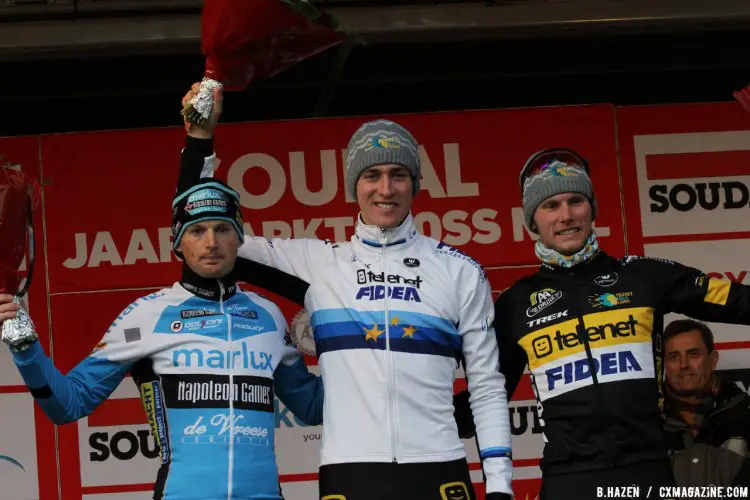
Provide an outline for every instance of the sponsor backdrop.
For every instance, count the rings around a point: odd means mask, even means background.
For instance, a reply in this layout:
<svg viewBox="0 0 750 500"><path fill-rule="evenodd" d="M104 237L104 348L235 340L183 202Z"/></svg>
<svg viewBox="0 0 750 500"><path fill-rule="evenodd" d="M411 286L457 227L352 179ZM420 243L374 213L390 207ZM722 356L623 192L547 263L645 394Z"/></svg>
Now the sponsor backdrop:
<svg viewBox="0 0 750 500"><path fill-rule="evenodd" d="M644 254L683 261L724 279L750 283L747 259L750 231L750 118L735 103L698 105L616 108L606 105L391 116L412 130L419 141L423 166L422 188L413 209L419 230L467 252L486 267L495 296L537 267L532 236L523 228L518 173L526 157L540 149L557 146L573 147L590 161L600 212L595 225L604 248L613 255ZM0 152L43 183L43 198L36 212L38 262L29 305L46 349L64 374L91 351L116 315L134 299L174 283L181 266L171 251L170 210L184 138L182 128L171 128L0 139ZM59 427L50 424L27 393L5 349L0 349L0 389L5 425L0 433L0 481L13 486L2 498L129 500L147 499L159 462L133 379L127 378L106 403L80 422ZM266 237L318 237L341 241L352 236L357 209L344 190L343 165L347 140L363 118L221 125L215 143L221 162L217 175L240 192L247 232ZM277 448L283 491L289 500L317 499L317 466L322 427L307 427L276 401ZM527 376L511 402L516 498L532 500L538 496L543 432L540 416ZM743 389L748 390L749 329L716 325L721 356L720 368ZM301 307L271 295L279 303L301 348L310 354L311 339ZM466 441L472 475L481 494L482 477L474 441ZM315 357L306 357L315 372Z"/></svg>

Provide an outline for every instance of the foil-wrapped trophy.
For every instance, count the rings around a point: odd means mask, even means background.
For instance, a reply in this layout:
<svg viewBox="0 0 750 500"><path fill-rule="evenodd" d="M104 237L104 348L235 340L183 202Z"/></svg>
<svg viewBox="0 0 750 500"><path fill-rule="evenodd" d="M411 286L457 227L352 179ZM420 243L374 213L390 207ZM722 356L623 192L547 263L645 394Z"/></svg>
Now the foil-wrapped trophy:
<svg viewBox="0 0 750 500"><path fill-rule="evenodd" d="M13 302L21 305L16 318L2 322L1 339L15 351L23 351L34 343L38 337L30 317L23 306L22 301L30 286L34 264L34 238L32 218L37 191L33 182L29 180L19 165L4 163L0 156L0 242L0 292L14 295ZM25 279L20 270L28 248L28 261Z"/></svg>
<svg viewBox="0 0 750 500"><path fill-rule="evenodd" d="M305 0L207 0L204 4L201 19L201 47L206 59L204 76L198 94L182 109L182 114L187 122L202 126L208 121L213 105L213 90L220 86L229 91L245 90L253 79L271 77L305 59L342 42L344 37L335 31L335 21L329 14Z"/></svg>

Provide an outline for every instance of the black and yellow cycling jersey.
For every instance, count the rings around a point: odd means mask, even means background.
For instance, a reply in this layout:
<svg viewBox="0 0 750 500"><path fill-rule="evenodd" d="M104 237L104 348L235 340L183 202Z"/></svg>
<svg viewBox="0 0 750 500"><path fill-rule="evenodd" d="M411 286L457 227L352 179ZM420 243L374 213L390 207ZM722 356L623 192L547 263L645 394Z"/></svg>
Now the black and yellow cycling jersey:
<svg viewBox="0 0 750 500"><path fill-rule="evenodd" d="M520 280L498 298L495 305L495 328L500 347L501 369L506 378L508 395L512 395L527 363L536 396L542 407L546 442L541 467L545 475L600 469L665 457L661 405L663 401L661 341L664 314L671 312L681 313L705 321L750 324L750 287L710 278L698 270L667 260L633 256L616 259L601 251L587 261L568 269L544 264L538 272Z"/></svg>

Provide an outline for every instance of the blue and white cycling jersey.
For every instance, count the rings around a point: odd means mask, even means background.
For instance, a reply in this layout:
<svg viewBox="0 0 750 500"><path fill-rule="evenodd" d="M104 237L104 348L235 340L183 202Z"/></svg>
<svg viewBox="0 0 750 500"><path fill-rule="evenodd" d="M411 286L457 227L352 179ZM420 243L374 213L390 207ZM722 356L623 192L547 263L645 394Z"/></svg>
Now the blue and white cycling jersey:
<svg viewBox="0 0 750 500"><path fill-rule="evenodd" d="M358 216L351 241L335 243L308 238L300 239L263 238L246 235L236 263L237 278L282 293L273 283L262 284L257 274L243 271L248 261L297 277L303 284L303 302L308 315L321 375L326 387L321 465L353 463L431 463L458 460L467 457L454 420L453 391L459 360L463 358L487 492L512 493L511 431L504 376L499 370L499 351L493 326L494 310L489 284L481 265L458 250L418 232L411 214L396 228L383 229L365 224ZM188 184L200 177L212 177L218 162L210 140L189 138L182 154L180 184Z"/></svg>
<svg viewBox="0 0 750 500"><path fill-rule="evenodd" d="M308 372L300 353L290 344L285 319L275 304L257 294L239 290L233 282L212 280L214 287L188 280L136 300L119 315L92 353L65 377L58 371L38 343L22 353L14 353L14 359L26 383L44 411L57 424L67 423L88 415L111 394L127 373L131 372L140 392L151 430L160 448L161 465L155 485L154 498L189 500L238 499L281 499L274 449L274 391L297 417L311 425L322 422L322 386L317 378Z"/></svg>

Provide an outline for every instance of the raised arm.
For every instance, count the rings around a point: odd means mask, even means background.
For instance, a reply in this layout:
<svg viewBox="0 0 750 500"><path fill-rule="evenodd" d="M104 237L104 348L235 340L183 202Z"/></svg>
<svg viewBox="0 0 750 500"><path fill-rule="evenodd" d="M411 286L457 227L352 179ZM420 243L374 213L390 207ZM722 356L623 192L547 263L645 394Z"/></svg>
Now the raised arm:
<svg viewBox="0 0 750 500"><path fill-rule="evenodd" d="M244 243L240 249L238 261L235 272L237 279L263 288L301 304L308 286L314 273L321 267L321 263L332 255L332 245L320 240L312 239L277 239L271 240L246 234ZM181 153L181 163L177 186L177 193L183 192L201 178L214 176L218 163L213 144L214 129L220 117L223 105L221 92L218 88L214 94L215 104L208 122L203 127L186 123L187 138ZM183 97L183 106L189 101L197 90L198 83Z"/></svg>

